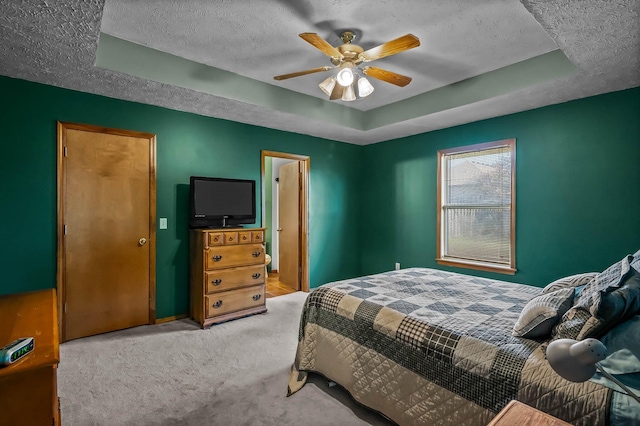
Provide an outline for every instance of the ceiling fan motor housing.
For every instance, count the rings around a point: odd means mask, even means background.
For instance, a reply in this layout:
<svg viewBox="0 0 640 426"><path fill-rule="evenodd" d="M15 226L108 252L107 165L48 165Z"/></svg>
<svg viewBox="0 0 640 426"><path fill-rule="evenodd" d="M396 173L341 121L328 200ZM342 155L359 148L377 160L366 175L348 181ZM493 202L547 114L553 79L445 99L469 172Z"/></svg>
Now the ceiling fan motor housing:
<svg viewBox="0 0 640 426"><path fill-rule="evenodd" d="M360 46L351 44L343 44L345 45L338 46L337 49L343 56L342 60L338 59L338 63L334 63L335 66L341 63L352 63L355 67L364 61L361 59L360 55L364 50Z"/></svg>
<svg viewBox="0 0 640 426"><path fill-rule="evenodd" d="M334 68L339 68L338 75L325 79L319 86L324 93L330 94L330 100L341 99L347 101L355 100L354 88L352 84L356 77L353 69L358 67L363 62L369 62L396 54L416 47L420 45L419 39L411 33L364 51L362 47L351 43L356 37L356 33L348 29L339 34L344 44L334 47L316 33L304 33L298 34L301 38L329 57L333 67L319 67L307 70L276 76L274 80L282 80L330 70ZM365 75L393 84L399 87L403 87L410 83L412 78L376 67L364 67L360 72ZM358 88L362 97L367 97L374 89L362 75L358 80Z"/></svg>

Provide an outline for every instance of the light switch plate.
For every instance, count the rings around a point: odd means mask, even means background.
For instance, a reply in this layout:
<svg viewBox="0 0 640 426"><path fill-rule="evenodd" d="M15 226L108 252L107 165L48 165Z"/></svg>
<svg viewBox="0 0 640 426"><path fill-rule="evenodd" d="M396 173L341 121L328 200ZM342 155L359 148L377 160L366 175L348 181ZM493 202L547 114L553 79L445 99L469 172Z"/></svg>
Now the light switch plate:
<svg viewBox="0 0 640 426"><path fill-rule="evenodd" d="M167 229L167 218L159 218L159 229Z"/></svg>

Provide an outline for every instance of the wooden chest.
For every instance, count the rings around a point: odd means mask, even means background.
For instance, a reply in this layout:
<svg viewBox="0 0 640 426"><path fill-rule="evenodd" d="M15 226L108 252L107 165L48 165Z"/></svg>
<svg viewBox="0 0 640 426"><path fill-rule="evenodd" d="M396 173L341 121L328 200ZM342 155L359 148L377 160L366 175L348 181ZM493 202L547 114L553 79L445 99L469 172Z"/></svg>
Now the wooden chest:
<svg viewBox="0 0 640 426"><path fill-rule="evenodd" d="M190 235L191 289L191 318L204 328L213 324L253 314L266 312L265 299L266 270L265 261L264 228L254 228L250 229L236 229L192 230Z"/></svg>

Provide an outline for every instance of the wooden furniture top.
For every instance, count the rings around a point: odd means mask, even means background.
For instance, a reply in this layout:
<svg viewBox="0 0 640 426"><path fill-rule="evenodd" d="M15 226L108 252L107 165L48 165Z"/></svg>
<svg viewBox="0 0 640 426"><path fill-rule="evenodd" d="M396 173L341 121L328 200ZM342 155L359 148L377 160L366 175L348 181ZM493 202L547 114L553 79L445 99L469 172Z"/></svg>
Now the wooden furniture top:
<svg viewBox="0 0 640 426"><path fill-rule="evenodd" d="M487 426L510 426L514 425L523 426L572 426L570 424L513 399L505 407Z"/></svg>
<svg viewBox="0 0 640 426"><path fill-rule="evenodd" d="M16 363L4 367L0 366L0 378L25 371L42 367L55 365L59 363L59 343L56 292L55 288L25 293L0 296L0 347L4 346L19 338L34 337L34 350Z"/></svg>

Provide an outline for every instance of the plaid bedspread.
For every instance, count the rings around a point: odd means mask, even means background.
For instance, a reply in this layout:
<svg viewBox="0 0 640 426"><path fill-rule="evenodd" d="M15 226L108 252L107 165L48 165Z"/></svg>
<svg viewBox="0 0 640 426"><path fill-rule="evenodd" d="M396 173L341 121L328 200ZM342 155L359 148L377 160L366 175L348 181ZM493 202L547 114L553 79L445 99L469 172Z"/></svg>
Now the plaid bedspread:
<svg viewBox="0 0 640 426"><path fill-rule="evenodd" d="M594 425L607 423L610 390L594 383L570 383L556 375L545 360L540 342L511 336L511 331L524 305L541 292L539 288L426 268L412 268L322 285L309 295L302 314L297 352L289 383L289 396L305 385L307 371L317 372L345 387L357 401L383 414L400 425L427 424L486 425L511 399L517 399L574 424Z"/></svg>

